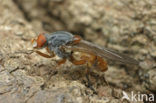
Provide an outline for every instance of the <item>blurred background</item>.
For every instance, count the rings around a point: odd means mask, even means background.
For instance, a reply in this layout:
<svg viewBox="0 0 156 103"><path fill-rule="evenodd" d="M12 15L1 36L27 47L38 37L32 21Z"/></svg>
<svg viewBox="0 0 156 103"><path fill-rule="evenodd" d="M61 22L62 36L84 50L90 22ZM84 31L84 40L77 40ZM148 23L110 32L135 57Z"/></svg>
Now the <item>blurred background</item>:
<svg viewBox="0 0 156 103"><path fill-rule="evenodd" d="M30 102L41 101L37 103L42 103L42 100L49 102L57 101L53 103L65 103L60 101L79 103L91 102L95 103L121 103L122 91L127 91L128 94L132 91L149 94L152 93L156 93L156 0L0 0L0 40L3 41L0 45L1 49L0 52L1 76L11 78L17 82L17 83L10 81L10 83L18 86L9 87L7 86L6 78L1 80L0 88L12 88L10 89L0 89L0 93L6 96L3 92L11 93L12 89L15 88L19 91L14 93L18 101L14 102L26 101ZM140 66L135 66L113 65L116 63L111 63L108 71L104 74L109 85L105 86L102 79L93 73L93 86L99 93L96 95L89 91L83 80L84 78L79 70L74 70L70 74L67 68L73 68L70 63L67 63L65 67L61 67L64 71L50 70L48 69L53 67L52 62L35 54L31 55L19 54L14 54L15 51L30 49L29 41L39 33L42 32L51 33L60 30L68 31L74 34L80 35L84 39L102 46L113 49L119 52L124 53L136 59L140 62ZM23 79L19 79L24 71L25 78L29 78L31 80L27 82ZM76 93L74 95L70 92L71 88L76 88ZM21 90L19 89L19 81L24 84ZM76 75L80 75L80 77L71 78L73 72ZM40 96L46 97L41 100L35 99ZM38 88L33 92L33 88L30 88L31 85ZM13 73L16 78L6 73ZM27 88L26 95L22 90L26 90L23 88ZM21 97L16 96L19 92L21 93ZM5 99L14 98L10 95ZM0 97L0 100L5 101L4 97ZM47 91L41 90L43 88L49 89ZM52 94L48 91L53 91L56 95ZM42 80L36 80L36 78L44 79ZM64 100L62 96L69 99ZM35 91L36 95L31 96ZM29 88L26 87L29 83ZM7 55L11 53L11 56ZM58 96L58 99L54 98ZM55 82L55 86L53 86Z"/></svg>

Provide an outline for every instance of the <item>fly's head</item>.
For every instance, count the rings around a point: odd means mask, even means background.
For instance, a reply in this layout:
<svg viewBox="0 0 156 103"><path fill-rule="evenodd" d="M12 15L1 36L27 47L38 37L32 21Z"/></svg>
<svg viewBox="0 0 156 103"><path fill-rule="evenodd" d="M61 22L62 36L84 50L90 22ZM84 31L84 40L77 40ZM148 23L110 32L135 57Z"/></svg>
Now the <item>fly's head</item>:
<svg viewBox="0 0 156 103"><path fill-rule="evenodd" d="M38 49L42 48L46 46L47 42L46 36L42 33L40 33L37 38L38 39L34 39L32 40L33 48Z"/></svg>
<svg viewBox="0 0 156 103"><path fill-rule="evenodd" d="M81 37L77 35L74 35L68 32L64 31L56 31L58 32L54 32L50 34L42 34L44 33L39 34L37 38L32 40L33 48L36 49L41 49L45 47L48 47L49 50L54 52L57 55L61 57L65 57L63 56L61 56L67 53L70 53L71 51L70 49L69 51L62 47L67 46L72 47L72 46L77 44L81 41Z"/></svg>

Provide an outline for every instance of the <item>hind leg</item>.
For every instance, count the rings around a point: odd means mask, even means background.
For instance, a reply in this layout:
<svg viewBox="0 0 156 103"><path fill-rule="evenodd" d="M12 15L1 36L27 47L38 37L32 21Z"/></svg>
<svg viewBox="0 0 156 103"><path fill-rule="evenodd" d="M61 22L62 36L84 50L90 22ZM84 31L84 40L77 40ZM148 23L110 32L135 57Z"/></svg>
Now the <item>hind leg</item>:
<svg viewBox="0 0 156 103"><path fill-rule="evenodd" d="M96 90L93 88L93 84L90 79L91 74L90 76L91 69L96 59L96 56L92 54L90 54L88 58L88 56L85 56L81 57L87 60L87 65L86 74L86 78L88 82L87 87L91 89L95 95L96 94L97 94Z"/></svg>
<svg viewBox="0 0 156 103"><path fill-rule="evenodd" d="M86 86L92 90L94 94L98 94L97 93L93 87L92 88L92 84L90 80L90 70L93 64L96 59L96 56L91 54L82 53L81 58L80 56L81 60L76 60L72 55L70 60L73 64L78 65L86 64L87 65L86 74L87 83Z"/></svg>

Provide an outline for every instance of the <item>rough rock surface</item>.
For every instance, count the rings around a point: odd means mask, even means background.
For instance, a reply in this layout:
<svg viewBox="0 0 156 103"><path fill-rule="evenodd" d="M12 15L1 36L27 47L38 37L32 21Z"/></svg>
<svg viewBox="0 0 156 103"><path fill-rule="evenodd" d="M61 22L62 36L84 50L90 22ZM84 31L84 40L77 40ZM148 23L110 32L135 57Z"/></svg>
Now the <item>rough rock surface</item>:
<svg viewBox="0 0 156 103"><path fill-rule="evenodd" d="M0 103L78 103L122 103L122 90L129 94L133 91L137 93L156 93L156 18L156 0L138 0L140 1L132 0L98 0L94 1L86 0L12 0L0 0L0 19L1 17L0 26L0 69ZM86 66L75 66L68 62L61 66L56 68L54 59L47 59L36 55L38 54L27 52L33 48L30 43L31 39L35 37L39 32L52 32L57 30L65 30L80 35L84 38L100 45L115 49L119 51L127 54L137 59L140 63L139 67L132 66L116 65L112 62L107 72L105 72L105 80L104 78L104 74L100 75L96 73L92 72L90 78L94 88L97 93L96 95L87 84L84 70Z"/></svg>

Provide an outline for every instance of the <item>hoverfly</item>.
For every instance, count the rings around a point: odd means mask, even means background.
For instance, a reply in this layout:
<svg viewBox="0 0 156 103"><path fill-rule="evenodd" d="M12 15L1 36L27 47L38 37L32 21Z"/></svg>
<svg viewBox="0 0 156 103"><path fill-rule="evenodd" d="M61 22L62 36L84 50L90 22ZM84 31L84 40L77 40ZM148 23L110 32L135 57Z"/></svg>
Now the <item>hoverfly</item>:
<svg viewBox="0 0 156 103"><path fill-rule="evenodd" d="M96 70L104 72L105 71L108 69L106 60L104 59L107 59L123 63L124 64L128 64L137 65L138 63L139 62L123 54L119 53L116 52L110 49L105 48L92 43L84 40L79 36L78 35L74 35L68 32L62 31L58 31L50 34L39 34L37 38L32 40L33 45L33 49L34 47L36 53L44 57L48 58L52 58L57 55L58 57L62 58L61 60L57 61L57 64L60 65L66 62L67 59L72 63L76 65L88 64L87 65L88 67L92 67L94 65L96 68L97 66ZM46 49L49 54L46 54L39 51L40 48L46 48ZM80 58L78 59L73 55L75 52L79 52L80 54Z"/></svg>

